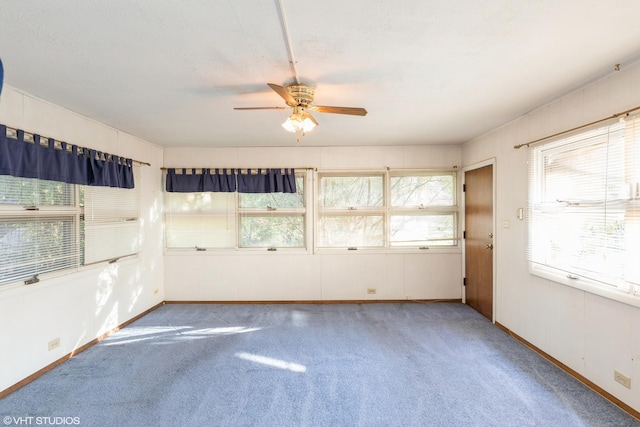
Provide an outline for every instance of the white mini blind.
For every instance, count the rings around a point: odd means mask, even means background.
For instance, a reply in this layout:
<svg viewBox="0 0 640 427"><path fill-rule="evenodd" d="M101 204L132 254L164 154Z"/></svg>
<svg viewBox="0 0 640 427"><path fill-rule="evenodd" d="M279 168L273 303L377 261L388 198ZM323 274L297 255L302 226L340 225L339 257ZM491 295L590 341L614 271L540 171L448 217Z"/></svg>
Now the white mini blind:
<svg viewBox="0 0 640 427"><path fill-rule="evenodd" d="M140 198L139 185L132 189L126 189L106 187L94 187L84 186L83 190L83 233L84 247L83 264L90 264L101 261L110 260L138 253L140 246ZM136 165L134 169L134 180L139 183L140 167Z"/></svg>
<svg viewBox="0 0 640 427"><path fill-rule="evenodd" d="M640 297L640 269L638 261L640 257L640 116L628 117L625 121L625 153L624 176L625 182L629 187L629 201L626 205L625 216L626 254L625 271L625 278L633 286L634 294Z"/></svg>
<svg viewBox="0 0 640 427"><path fill-rule="evenodd" d="M2 175L0 179L0 285L17 282L34 283L38 281L41 274L64 270L76 269L82 265L109 260L137 253L140 246L140 188L128 189L74 185L60 182ZM134 166L135 181L139 183L139 166Z"/></svg>
<svg viewBox="0 0 640 427"><path fill-rule="evenodd" d="M79 212L76 201L76 190L73 185L57 182L7 176L0 176L0 284L10 283L22 280L34 280L35 276L53 271L77 266L79 258Z"/></svg>
<svg viewBox="0 0 640 427"><path fill-rule="evenodd" d="M195 193L170 193L166 192L165 200L166 224L165 228L166 238L166 247L171 248L236 248L236 193L215 193L211 192Z"/></svg>
<svg viewBox="0 0 640 427"><path fill-rule="evenodd" d="M530 207L528 227L528 258L535 265L551 269L572 280L588 279L593 283L627 292L631 291L638 278L637 261L631 262L630 251L638 256L637 249L632 249L640 234L637 206L638 198L633 196L632 190L637 184L637 175L640 170L637 158L638 144L635 119L629 119L534 147L531 151L530 172Z"/></svg>

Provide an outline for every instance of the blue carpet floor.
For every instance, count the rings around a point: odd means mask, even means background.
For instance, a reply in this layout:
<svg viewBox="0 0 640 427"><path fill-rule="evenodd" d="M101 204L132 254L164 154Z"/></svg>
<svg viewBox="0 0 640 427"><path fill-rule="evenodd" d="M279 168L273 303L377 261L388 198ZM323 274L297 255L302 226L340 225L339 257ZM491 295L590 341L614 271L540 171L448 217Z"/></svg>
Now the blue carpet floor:
<svg viewBox="0 0 640 427"><path fill-rule="evenodd" d="M87 426L640 426L639 422L521 344L468 307L460 303L402 304L270 305L164 305L0 401L0 417L60 417Z"/></svg>

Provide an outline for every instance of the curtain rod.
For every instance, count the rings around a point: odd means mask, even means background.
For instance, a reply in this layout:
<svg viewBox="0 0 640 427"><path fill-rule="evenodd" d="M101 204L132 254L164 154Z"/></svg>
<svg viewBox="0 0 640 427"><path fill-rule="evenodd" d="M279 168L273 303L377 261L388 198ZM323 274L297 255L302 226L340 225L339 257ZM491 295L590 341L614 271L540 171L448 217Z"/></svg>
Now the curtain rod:
<svg viewBox="0 0 640 427"><path fill-rule="evenodd" d="M16 133L20 130L21 130L26 133L32 135L38 135L42 138L49 139L54 139L54 141L62 142L56 139L31 132L25 131L24 130L5 125L6 129L8 129L16 132ZM137 164L142 165L151 166L151 164L147 162L139 161L140 160L130 159L135 163L139 163ZM88 149L88 148L80 146L77 147L83 149ZM107 153L110 154L112 153Z"/></svg>
<svg viewBox="0 0 640 427"><path fill-rule="evenodd" d="M533 144L535 144L554 137L558 136L577 130L597 124L613 119L621 117L636 111L640 109L640 105L622 112L613 114L612 116L598 120L585 124L563 131L534 140L527 143L519 144L514 146L514 149L519 149L525 146L528 147Z"/></svg>
<svg viewBox="0 0 640 427"><path fill-rule="evenodd" d="M379 172L383 170L396 170L405 172L416 171L455 171L459 170L459 165L454 165L451 167L443 167L439 168L435 167L421 168L412 168L390 167L387 166L379 168L361 169L363 168L354 168L336 169L334 168L324 169L323 172L333 173L344 172L356 173L361 172ZM160 170L165 171L168 169L185 169L189 170L194 169L198 170L207 169L235 169L239 170L258 169L284 169L307 170L318 171L318 166L310 167L266 167L262 166L258 167L192 167L161 167Z"/></svg>
<svg viewBox="0 0 640 427"><path fill-rule="evenodd" d="M316 167L266 167L262 166L258 167L195 167L163 167L159 168L163 171L165 171L168 169L177 169L175 170L184 169L190 170L193 169L199 170L206 169L234 169L238 170L261 169L285 169L308 170L316 170Z"/></svg>

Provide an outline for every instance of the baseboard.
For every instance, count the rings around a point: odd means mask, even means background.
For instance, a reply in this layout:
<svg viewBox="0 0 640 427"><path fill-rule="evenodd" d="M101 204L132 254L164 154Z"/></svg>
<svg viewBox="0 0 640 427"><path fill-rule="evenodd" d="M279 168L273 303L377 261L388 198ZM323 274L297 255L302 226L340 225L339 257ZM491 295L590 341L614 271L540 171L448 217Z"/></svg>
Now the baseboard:
<svg viewBox="0 0 640 427"><path fill-rule="evenodd" d="M448 302L454 302L461 303L462 299L375 299L368 299L364 300L168 300L163 303L168 304L354 304L397 303L425 303Z"/></svg>
<svg viewBox="0 0 640 427"><path fill-rule="evenodd" d="M71 352L48 365L27 377L15 384L4 390L0 391L0 399L5 397L33 381L54 368L94 345L100 342L109 336L160 307L165 303L160 303L156 305L103 334L87 343L75 349Z"/></svg>
<svg viewBox="0 0 640 427"><path fill-rule="evenodd" d="M518 335L503 325L495 321L496 326L524 345L532 350L564 371L604 398L608 400L633 417L634 417L640 421L640 412L625 403L577 372L553 357Z"/></svg>

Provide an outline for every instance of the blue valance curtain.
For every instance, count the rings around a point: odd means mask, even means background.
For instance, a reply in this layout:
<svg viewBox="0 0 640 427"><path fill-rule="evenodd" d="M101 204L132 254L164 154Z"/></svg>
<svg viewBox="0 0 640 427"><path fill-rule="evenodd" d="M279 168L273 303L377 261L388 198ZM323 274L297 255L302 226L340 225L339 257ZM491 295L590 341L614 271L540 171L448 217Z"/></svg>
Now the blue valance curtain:
<svg viewBox="0 0 640 427"><path fill-rule="evenodd" d="M57 142L50 138L46 139L38 135L33 135L33 142L25 140L25 132L17 129L15 138L7 136L7 126L0 124L0 175L9 175L17 177L34 178L77 184L93 186L104 186L122 188L134 188L133 160L61 142Z"/></svg>
<svg viewBox="0 0 640 427"><path fill-rule="evenodd" d="M214 169L213 173L208 169L202 169L202 173L197 174L195 169L182 169L180 174L176 173L176 169L168 169L166 180L166 192L235 192L237 187L236 182L236 173L235 169Z"/></svg>
<svg viewBox="0 0 640 427"><path fill-rule="evenodd" d="M295 173L294 169L284 169L284 174L282 169L266 169L263 173L263 169L258 169L256 173L249 171L245 173L239 172L238 177L238 192L243 193L296 193Z"/></svg>
<svg viewBox="0 0 640 427"><path fill-rule="evenodd" d="M177 169L171 168L167 169L166 186L166 192L232 192L236 191L240 193L296 193L295 169L261 169L244 171L232 169L201 169L201 173L196 173L196 169Z"/></svg>

